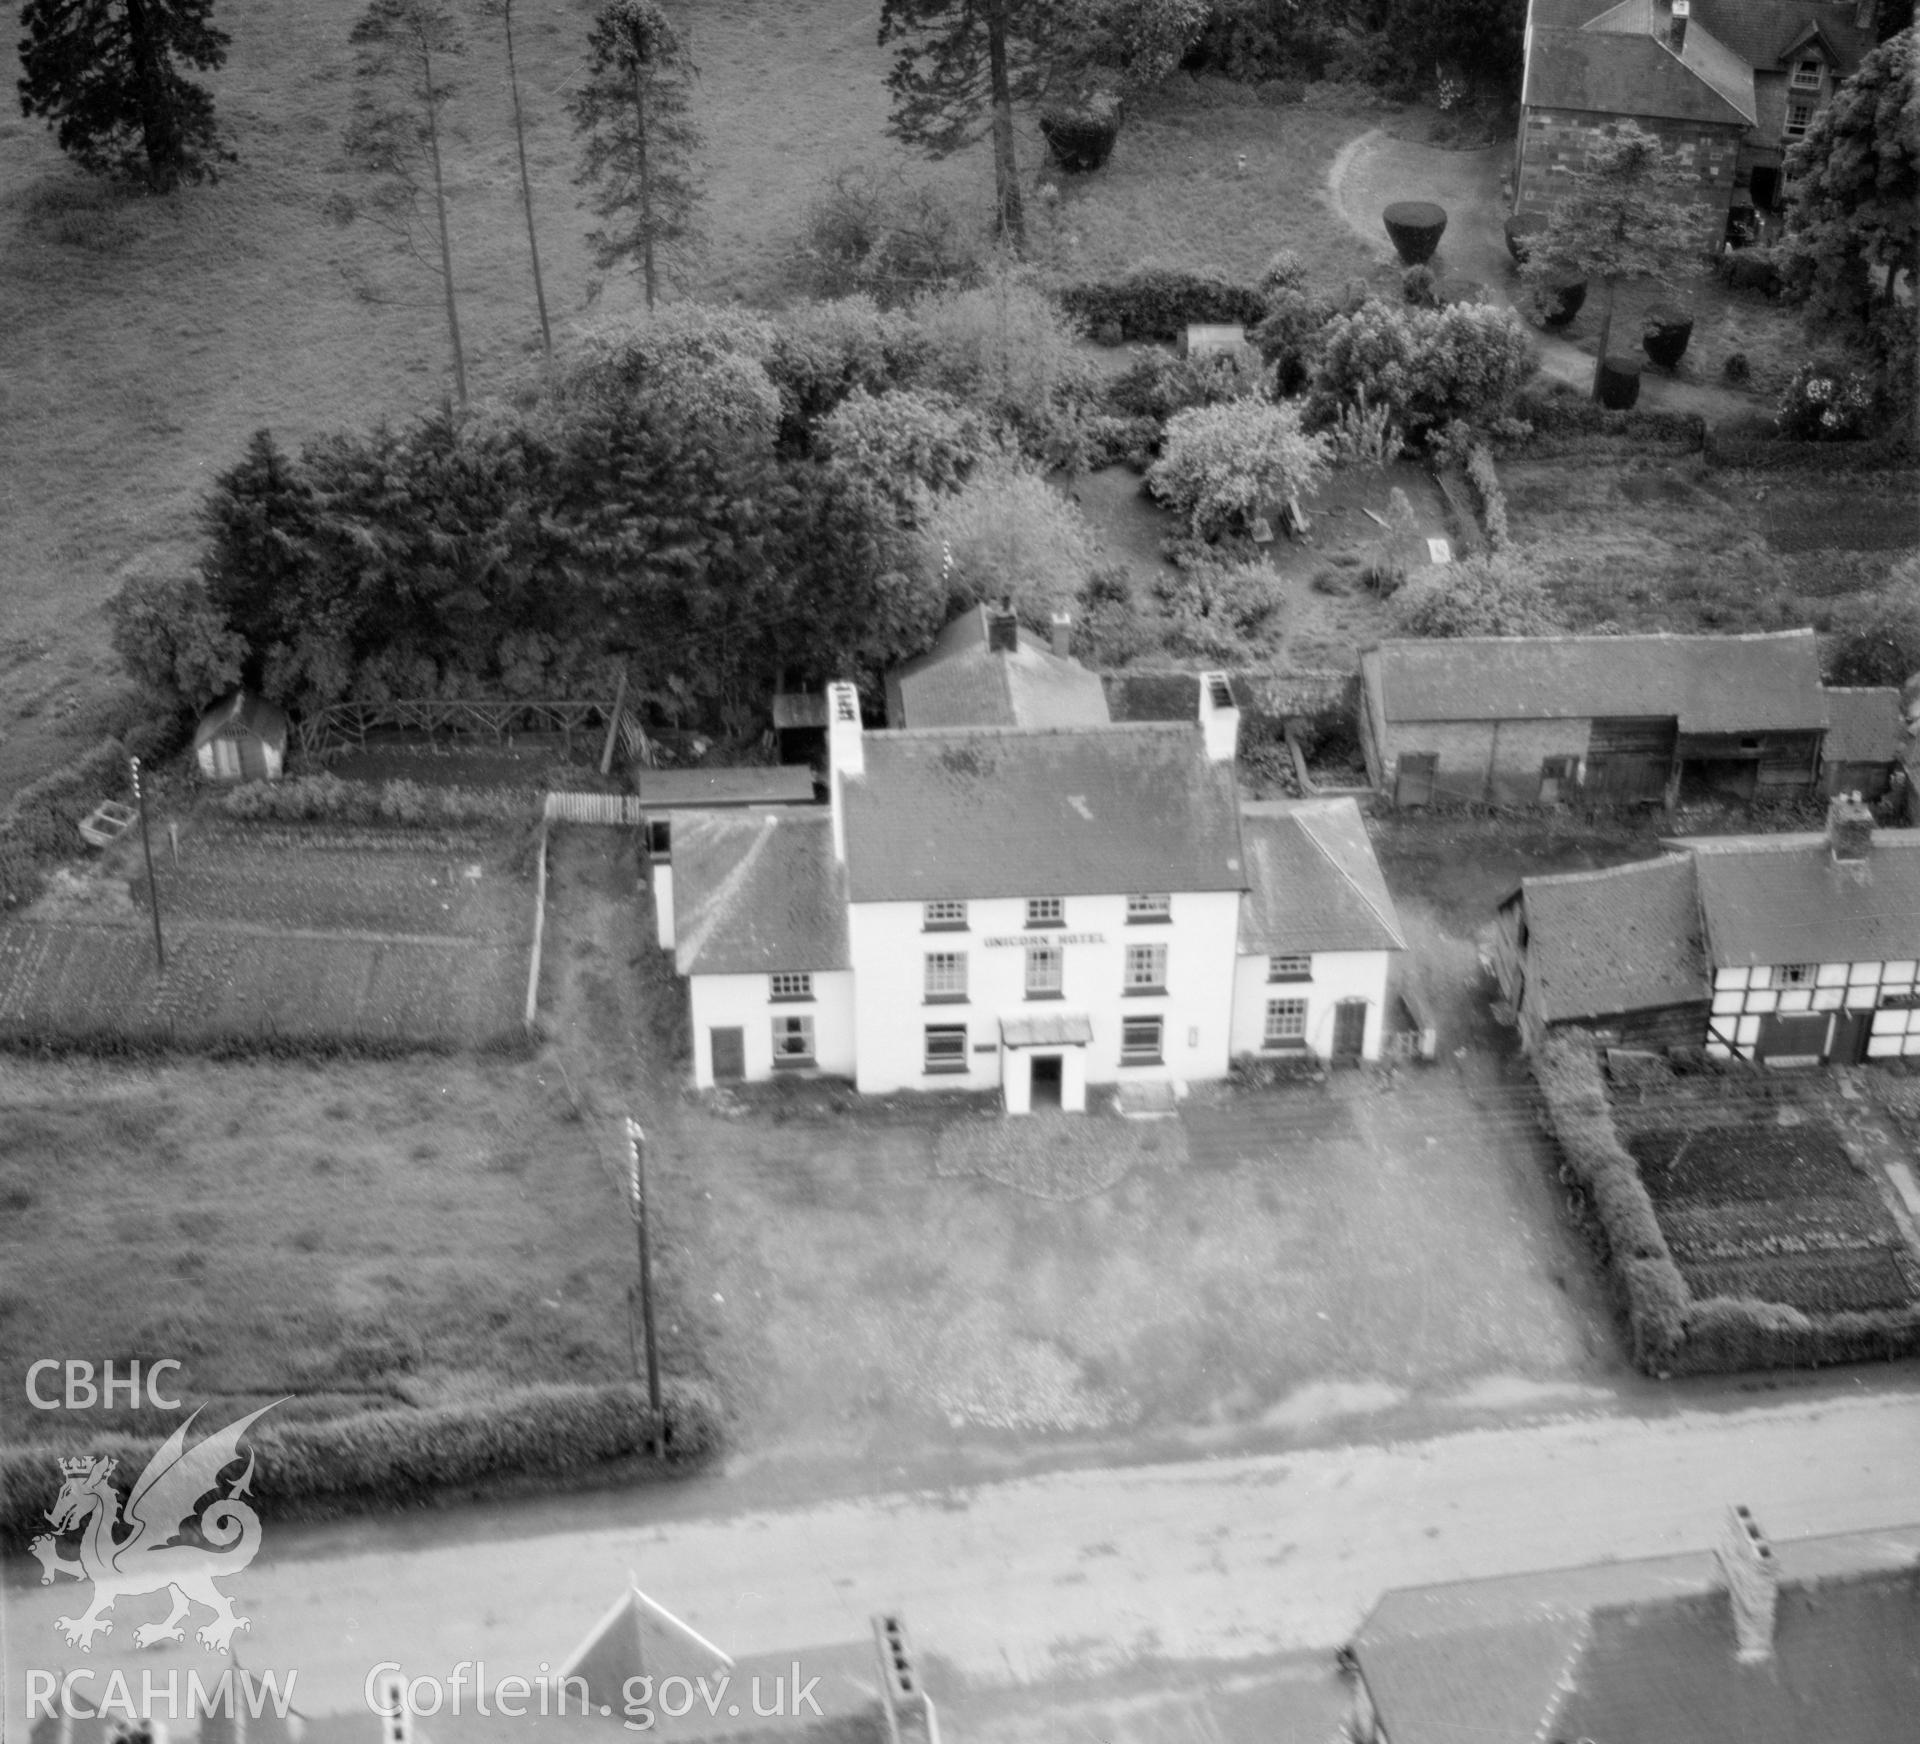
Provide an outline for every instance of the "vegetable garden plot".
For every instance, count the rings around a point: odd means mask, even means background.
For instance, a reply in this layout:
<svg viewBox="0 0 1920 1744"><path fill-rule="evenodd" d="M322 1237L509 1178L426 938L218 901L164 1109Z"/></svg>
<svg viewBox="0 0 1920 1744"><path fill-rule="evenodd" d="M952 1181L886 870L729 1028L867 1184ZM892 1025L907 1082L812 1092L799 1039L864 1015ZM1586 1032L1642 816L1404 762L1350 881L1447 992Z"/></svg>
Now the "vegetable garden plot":
<svg viewBox="0 0 1920 1744"><path fill-rule="evenodd" d="M1788 1305L1811 1314L1902 1308L1920 1295L1920 1270L1902 1253L1882 1248L1841 1253L1785 1256L1680 1264L1682 1274L1695 1298L1727 1296Z"/></svg>
<svg viewBox="0 0 1920 1744"><path fill-rule="evenodd" d="M1794 1197L1764 1205L1748 1201L1708 1207L1661 1207L1657 1216L1676 1259L1681 1263L1879 1247L1897 1244L1900 1236L1884 1205L1876 1199L1847 1200L1828 1198Z"/></svg>
<svg viewBox="0 0 1920 1744"><path fill-rule="evenodd" d="M1726 1126L1691 1131L1657 1130L1633 1134L1626 1142L1639 1167L1647 1190L1663 1213L1668 1206L1708 1206L1747 1201L1764 1202L1811 1196L1856 1200L1873 1197L1865 1179L1852 1167L1838 1133L1824 1122L1811 1121L1799 1126Z"/></svg>

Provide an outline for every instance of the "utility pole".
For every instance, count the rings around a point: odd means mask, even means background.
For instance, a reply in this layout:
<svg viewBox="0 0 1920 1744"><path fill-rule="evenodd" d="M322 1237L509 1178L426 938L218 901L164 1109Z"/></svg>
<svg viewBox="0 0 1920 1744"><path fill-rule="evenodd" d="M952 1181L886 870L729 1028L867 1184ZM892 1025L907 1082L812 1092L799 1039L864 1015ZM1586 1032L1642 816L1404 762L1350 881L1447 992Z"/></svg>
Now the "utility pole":
<svg viewBox="0 0 1920 1744"><path fill-rule="evenodd" d="M138 756L129 758L134 799L138 811L151 905L155 948L158 969L164 973L165 959L155 874L146 807L140 775L140 766Z"/></svg>
<svg viewBox="0 0 1920 1744"><path fill-rule="evenodd" d="M650 1238L645 1175L646 1136L638 1123L628 1116L625 1124L628 1144L630 1205L636 1223L642 1332L645 1351L649 1406L653 1423L653 1450L657 1456L664 1451L661 1395L652 1296Z"/></svg>

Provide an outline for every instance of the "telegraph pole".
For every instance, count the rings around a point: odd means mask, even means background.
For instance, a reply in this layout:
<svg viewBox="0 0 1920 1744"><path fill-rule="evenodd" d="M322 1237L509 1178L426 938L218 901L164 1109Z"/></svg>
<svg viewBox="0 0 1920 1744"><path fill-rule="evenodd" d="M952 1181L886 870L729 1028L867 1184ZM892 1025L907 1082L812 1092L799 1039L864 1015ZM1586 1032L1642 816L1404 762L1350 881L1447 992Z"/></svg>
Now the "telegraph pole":
<svg viewBox="0 0 1920 1744"><path fill-rule="evenodd" d="M138 756L130 757L133 793L139 817L151 906L155 948L158 969L164 973L165 959L157 891L147 814L140 774L140 765Z"/></svg>
<svg viewBox="0 0 1920 1744"><path fill-rule="evenodd" d="M625 1124L628 1145L630 1206L636 1224L642 1333L645 1352L649 1404L654 1428L654 1453L663 1453L663 1425L659 1370L652 1298L650 1239L645 1172L646 1136L638 1123L628 1116Z"/></svg>

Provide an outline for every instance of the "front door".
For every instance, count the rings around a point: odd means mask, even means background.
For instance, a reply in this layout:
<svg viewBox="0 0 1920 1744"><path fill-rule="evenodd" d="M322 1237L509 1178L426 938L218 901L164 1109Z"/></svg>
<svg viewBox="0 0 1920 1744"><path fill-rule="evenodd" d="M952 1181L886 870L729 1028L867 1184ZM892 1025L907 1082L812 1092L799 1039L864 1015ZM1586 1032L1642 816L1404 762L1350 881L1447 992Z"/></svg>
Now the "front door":
<svg viewBox="0 0 1920 1744"><path fill-rule="evenodd" d="M1062 1105L1063 1073L1063 1058L1058 1055L1034 1055L1030 1063L1030 1107L1034 1112L1044 1109L1059 1110Z"/></svg>
<svg viewBox="0 0 1920 1744"><path fill-rule="evenodd" d="M1874 1012L1870 1010L1841 1011L1834 1013L1834 1027L1828 1046L1829 1063L1837 1065L1854 1065L1862 1063L1867 1057L1867 1049L1872 1027Z"/></svg>
<svg viewBox="0 0 1920 1744"><path fill-rule="evenodd" d="M744 1030L739 1027L717 1027L710 1030L712 1073L715 1082L739 1081L745 1077L744 1043Z"/></svg>
<svg viewBox="0 0 1920 1744"><path fill-rule="evenodd" d="M1782 1064L1816 1063L1825 1057L1831 1014L1824 1012L1775 1014L1762 1016L1754 1055L1758 1062Z"/></svg>
<svg viewBox="0 0 1920 1744"><path fill-rule="evenodd" d="M228 738L215 738L212 742L214 773L217 779L235 780L241 776L241 759L239 745Z"/></svg>
<svg viewBox="0 0 1920 1744"><path fill-rule="evenodd" d="M1363 1057L1368 1001L1349 998L1336 1003L1332 1050L1332 1057L1337 1062L1355 1062Z"/></svg>

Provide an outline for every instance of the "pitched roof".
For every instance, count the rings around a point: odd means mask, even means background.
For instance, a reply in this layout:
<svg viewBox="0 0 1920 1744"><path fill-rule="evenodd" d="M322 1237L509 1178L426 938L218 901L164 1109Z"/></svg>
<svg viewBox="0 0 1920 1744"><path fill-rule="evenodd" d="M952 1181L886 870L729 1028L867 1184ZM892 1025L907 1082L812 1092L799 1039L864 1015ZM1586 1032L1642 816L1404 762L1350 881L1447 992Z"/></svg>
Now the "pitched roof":
<svg viewBox="0 0 1920 1744"><path fill-rule="evenodd" d="M1911 1650L1920 1622L1920 1527L1774 1543L1781 1584L1771 1662L1742 1665L1723 1582L1710 1552L1388 1592L1351 1644L1367 1688L1395 1744L1459 1744L1462 1739L1594 1738L1619 1741L1685 1739L1691 1744L1877 1744L1904 1735L1920 1697L1920 1657Z"/></svg>
<svg viewBox="0 0 1920 1744"><path fill-rule="evenodd" d="M1241 822L1249 896L1242 906L1238 948L1242 955L1394 950L1406 948L1394 907L1356 802L1351 797L1244 803Z"/></svg>
<svg viewBox="0 0 1920 1744"><path fill-rule="evenodd" d="M887 679L888 719L894 727L1013 726L1043 728L1106 724L1110 717L1100 678L1073 660L1055 656L1043 641L1021 628L1013 651L995 652L988 647L988 608L982 604L945 626L930 651L896 669Z"/></svg>
<svg viewBox="0 0 1920 1744"><path fill-rule="evenodd" d="M637 775L640 801L651 810L716 806L741 806L758 804L811 803L815 796L812 770L805 765L783 765L643 770Z"/></svg>
<svg viewBox="0 0 1920 1744"><path fill-rule="evenodd" d="M1525 879L1522 884L1529 938L1527 969L1530 997L1544 1022L1557 1022L1706 1000L1709 988L1702 945L1693 860L1678 854L1603 870Z"/></svg>
<svg viewBox="0 0 1920 1744"><path fill-rule="evenodd" d="M1386 641L1363 657L1363 669L1390 722L1617 717L1674 717L1683 733L1818 730L1828 719L1813 630L1803 630L1726 636L1663 634L1616 636L1513 637Z"/></svg>
<svg viewBox="0 0 1920 1744"><path fill-rule="evenodd" d="M237 690L228 697L210 706L200 719L194 735L193 748L197 750L217 736L250 734L284 747L288 730L288 717L277 707L255 694L244 690Z"/></svg>
<svg viewBox="0 0 1920 1744"><path fill-rule="evenodd" d="M1826 693L1830 722L1823 748L1827 764L1868 763L1891 763L1897 760L1907 739L1899 688L1828 687Z"/></svg>
<svg viewBox="0 0 1920 1744"><path fill-rule="evenodd" d="M1752 67L1771 70L1779 66L1786 53L1807 34L1809 27L1817 27L1839 59L1842 76L1851 73L1873 46L1873 31L1857 28L1853 3L1821 3L1817 0L1694 0L1694 26L1703 25Z"/></svg>
<svg viewBox="0 0 1920 1744"><path fill-rule="evenodd" d="M1752 125L1755 118L1751 73L1746 71L1744 94L1729 73L1729 58L1704 50L1679 56L1650 36L1581 29L1535 27L1523 81L1522 105L1743 127ZM1713 68L1711 80L1702 66Z"/></svg>
<svg viewBox="0 0 1920 1744"><path fill-rule="evenodd" d="M844 880L833 855L830 813L822 808L685 811L671 814L673 901L677 972L685 975L837 970L849 967Z"/></svg>
<svg viewBox="0 0 1920 1744"><path fill-rule="evenodd" d="M1920 957L1920 829L1875 830L1866 860L1839 865L1832 860L1824 833L1678 839L1668 844L1693 853L1710 960L1717 966L1904 960Z"/></svg>
<svg viewBox="0 0 1920 1744"><path fill-rule="evenodd" d="M1670 46L1671 0L1619 0L1618 4L1584 23L1585 31L1640 37L1649 40L1679 61L1752 123L1756 116L1753 67L1713 35L1700 20L1693 20L1677 52Z"/></svg>
<svg viewBox="0 0 1920 1744"><path fill-rule="evenodd" d="M1038 732L984 728L869 733L864 739L864 775L842 779L851 899L856 902L1241 889L1245 886L1233 765L1209 760L1199 725L1123 725Z"/></svg>

